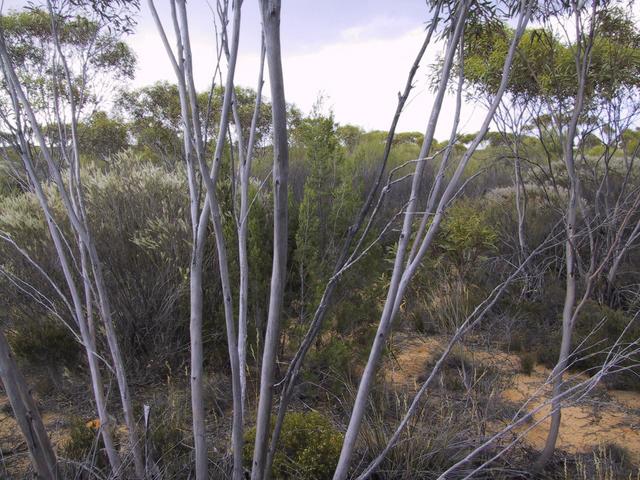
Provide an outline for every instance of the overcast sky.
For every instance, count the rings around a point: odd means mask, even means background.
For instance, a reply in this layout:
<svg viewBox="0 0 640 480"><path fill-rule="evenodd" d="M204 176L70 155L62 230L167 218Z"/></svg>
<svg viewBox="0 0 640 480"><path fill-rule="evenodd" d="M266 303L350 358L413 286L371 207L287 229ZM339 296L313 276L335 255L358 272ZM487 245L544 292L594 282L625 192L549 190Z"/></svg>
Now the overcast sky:
<svg viewBox="0 0 640 480"><path fill-rule="evenodd" d="M325 96L325 106L334 110L336 121L342 124L351 123L367 129L388 129L397 103L398 92L403 89L409 69L422 42L429 13L424 0L323 0L283 0L281 25L286 98L307 113L319 95ZM160 80L176 81L161 43L146 2L143 0L136 33L127 39L138 57L138 71L132 87L144 86ZM196 82L199 89L207 89L215 62L215 36L211 9L207 0L190 0L188 6ZM257 0L245 0L242 9L243 19L235 84L255 88L258 68L260 37L259 9ZM399 131L424 131L433 97L427 88L428 66L440 52L437 45L432 47L416 77L416 85L399 125ZM462 113L461 130L468 132L477 131L485 111L468 103ZM435 137L442 139L447 137L454 109L454 99L447 98ZM165 23L170 22L168 2L157 0L156 5ZM5 10L26 4L21 0L5 0ZM264 90L268 96L268 82Z"/></svg>

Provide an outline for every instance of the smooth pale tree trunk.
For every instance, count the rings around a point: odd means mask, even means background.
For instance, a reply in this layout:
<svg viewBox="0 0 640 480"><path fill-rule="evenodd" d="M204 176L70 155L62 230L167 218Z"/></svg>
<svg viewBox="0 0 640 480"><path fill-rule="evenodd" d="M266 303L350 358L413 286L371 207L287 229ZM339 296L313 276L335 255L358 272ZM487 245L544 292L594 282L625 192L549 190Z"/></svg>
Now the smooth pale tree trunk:
<svg viewBox="0 0 640 480"><path fill-rule="evenodd" d="M86 223L77 216L66 188L59 168L53 158L31 105L22 88L6 51L6 46L2 41L1 53L5 69L5 73L15 94L22 105L33 131L42 154L48 166L61 198L68 218L74 230L86 247L98 296L98 303L101 317L104 325L120 395L123 411L128 429L132 452L136 458L140 457L135 462L137 470L142 461L140 445L138 440L137 431L124 364L120 350L113 322L106 285L104 281L101 262Z"/></svg>
<svg viewBox="0 0 640 480"><path fill-rule="evenodd" d="M244 137L235 90L232 90L232 96L231 111L233 116L238 152L238 171L232 181L232 193L234 200L234 212L236 216L239 268L238 321L238 338L237 342L238 354L241 404L241 424L244 425L245 417L246 389L247 323L249 276L249 263L247 247L248 223L249 210L250 206L249 189L255 135L260 111L263 81L265 54L264 39L262 35L261 40L261 54L255 105L250 126L248 143L246 153L244 147ZM226 9L223 9L221 21L222 25L222 47L228 62L232 61L231 52L227 41L226 16ZM239 31L239 16L234 15L234 36L231 43L238 45L238 38L235 34ZM235 213L235 196L238 189L240 193L240 210ZM233 88L234 84L228 84L226 88ZM238 180L240 188L235 187ZM239 3L233 9L240 8ZM232 170L234 168L232 159Z"/></svg>
<svg viewBox="0 0 640 480"><path fill-rule="evenodd" d="M216 191L216 185L234 94L234 78L239 42L242 0L234 0L233 5L233 20L228 67L220 124L220 130L214 156L214 165L210 173L204 159L204 151L197 102L197 95L193 78L191 52L185 0L178 0L177 4L180 15L180 29L184 51L186 82L192 116L193 128L196 144L196 152L207 193L209 209L205 207L199 221L204 224L208 211L213 226L218 262L218 267L222 289L229 358L231 368L233 409L232 436L233 466L233 480L241 480L243 476L243 433L242 406L240 380L240 367L232 299L232 292L228 264L228 260L221 213ZM203 235L203 239L198 239L199 244L204 243L205 229L198 229Z"/></svg>
<svg viewBox="0 0 640 480"><path fill-rule="evenodd" d="M566 242L565 241L566 287L562 318L562 337L559 357L553 372L553 395L551 423L545 446L534 466L536 470L542 469L551 458L555 449L561 422L561 394L564 386L563 375L568 365L568 361L571 350L571 341L575 324L577 311L575 311L577 282L576 275L576 245L577 235L576 231L577 211L579 199L579 179L575 164L574 144L579 120L583 109L586 83L590 61L590 55L595 29L597 0L593 4L591 15L589 36L585 36L582 27L582 22L580 12L582 5L572 2L575 17L576 35L578 46L576 53L576 67L578 79L578 85L574 107L563 144L564 161L569 179L569 199L565 216Z"/></svg>
<svg viewBox="0 0 640 480"><path fill-rule="evenodd" d="M286 412L293 395L297 379L305 358L320 331L330 304L339 281L346 266L350 264L359 249L357 246L353 254L349 255L352 244L370 212L376 196L380 189L395 134L395 130L406 102L413 87L413 80L436 27L438 23L441 1L434 8L433 20L428 30L424 41L416 56L408 75L403 93L399 96L396 110L388 132L382 159L376 178L360 211L354 223L349 227L339 255L334 268L333 274L327 283L308 330L302 342L290 364L282 382L283 385L279 400L278 411L269 447L265 469L265 479L270 479L273 462ZM361 237L366 237L367 227ZM375 209L371 216L375 216Z"/></svg>
<svg viewBox="0 0 640 480"><path fill-rule="evenodd" d="M3 331L0 329L0 377L16 419L27 445L33 466L38 478L49 480L57 479L57 460L51 444L44 427L40 414L32 397L26 381L18 369Z"/></svg>
<svg viewBox="0 0 640 480"><path fill-rule="evenodd" d="M462 34L468 3L465 2L455 22L455 28L449 39L437 93L433 105L423 143L413 176L410 198L406 208L391 280L384 308L368 360L360 382L340 456L334 475L334 480L343 480L349 472L352 457L373 382L379 361L382 354L391 323L394 304L404 269L405 254L410 240L412 227L417 207L422 177L427 157L431 148L439 116L458 44Z"/></svg>
<svg viewBox="0 0 640 480"><path fill-rule="evenodd" d="M483 302L478 305L474 310L456 330L433 367L428 377L415 395L402 420L382 451L363 471L355 480L364 480L372 476L391 450L398 442L402 433L419 408L421 399L444 365L447 358L456 344L462 339L464 335L478 324L491 310L507 289L518 276L532 258L546 246L543 242L539 247L520 263L518 267L510 274L508 278L494 289Z"/></svg>
<svg viewBox="0 0 640 480"><path fill-rule="evenodd" d="M203 273L203 253L204 245L195 243L193 247L190 269L190 380L191 393L192 421L196 467L196 479L208 478L208 465L203 379L204 374L202 333L203 293L202 277ZM206 221L202 227L206 228Z"/></svg>
<svg viewBox="0 0 640 480"><path fill-rule="evenodd" d="M75 282L71 273L71 267L67 258L65 247L58 228L55 224L43 191L40 184L35 176L35 172L32 165L29 161L25 161L25 166L44 214L49 231L72 298L72 303L74 307L74 317L79 328L80 334L87 357L93 393L97 411L101 424L100 429L108 459L114 475L118 476L121 466L121 462L113 441L111 420L107 409L102 378L96 349L95 334L92 327L91 308L87 312L87 317L84 316L80 294ZM84 255L81 250L81 259L84 273L86 273ZM90 292L87 298L90 302Z"/></svg>
<svg viewBox="0 0 640 480"><path fill-rule="evenodd" d="M261 0L260 4L269 74L272 105L273 129L273 187L274 205L273 258L269 307L261 368L260 391L256 421L256 437L254 447L251 478L257 480L263 480L268 444L268 438L273 396L275 364L279 339L286 270L288 234L288 148L286 106L280 42L280 22L281 0Z"/></svg>
<svg viewBox="0 0 640 480"><path fill-rule="evenodd" d="M242 479L242 452L243 442L242 407L240 381L240 368L233 312L232 298L227 255L219 203L217 198L216 185L226 136L234 89L233 82L239 39L241 0L234 2L233 28L224 98L220 121L220 127L214 155L213 167L210 172L204 157L205 153L197 102L197 96L193 79L191 50L186 8L186 2L182 0L171 1L172 17L178 44L178 61L174 56L152 0L148 0L153 17L178 79L183 127L185 134L185 150L189 179L196 178L192 169L193 155L197 161L206 190L206 196L203 209L198 213L197 192L190 180L191 210L194 239L191 267L191 373L193 420L196 461L196 479L201 480L208 478L203 391L202 312L202 255L206 239L208 218L213 225L223 297L228 348L232 375L233 413L232 440L234 461L233 479Z"/></svg>
<svg viewBox="0 0 640 480"><path fill-rule="evenodd" d="M564 386L563 377L564 373L567 368L569 356L571 352L571 343L575 320L574 309L576 302L576 257L575 247L577 238L576 231L578 192L578 181L574 165L573 142L578 115L574 112L575 122L569 131L565 144L565 162L570 180L569 199L565 216L565 230L566 234L565 247L566 280L565 289L565 296L562 317L562 337L558 360L552 372L553 380L553 396L551 422L545 446L535 465L536 470L543 468L550 459L553 454L558 437L561 420L561 406L560 395Z"/></svg>
<svg viewBox="0 0 640 480"><path fill-rule="evenodd" d="M517 228L519 255L519 261L522 262L527 256L528 251L526 231L526 221L527 199L526 188L522 173L522 159L520 158L519 145L520 141L516 139L512 148L515 156L514 163L514 179L515 201L517 220ZM528 297L535 288L535 273L529 269L529 272L525 272L522 286L521 295Z"/></svg>
<svg viewBox="0 0 640 480"><path fill-rule="evenodd" d="M101 431L106 451L114 476L118 477L121 464L120 458L115 448L111 433L111 424L105 401L103 384L96 351L95 336L92 332L92 323L90 318L85 321L82 306L82 302L67 255L67 250L59 229L54 220L40 182L36 174L30 151L21 129L20 110L12 78L9 74L7 62L9 61L4 40L0 35L0 56L2 60L3 68L16 115L18 128L16 132L18 139L20 154L29 179L44 215L47 226L52 239L65 280L71 296L73 307L72 313L79 328L82 340L87 356L90 372L92 387L98 415L101 422Z"/></svg>
<svg viewBox="0 0 640 480"><path fill-rule="evenodd" d="M247 320L249 285L249 269L247 245L248 233L249 205L250 207L249 188L253 153L257 126L262 100L262 94L265 54L264 39L262 39L260 64L255 105L250 128L248 144L244 162L240 166L240 207L238 229L238 244L240 275L239 310L238 317L238 350L240 369L240 382L242 411L243 425L245 418L246 395L247 343ZM234 102L234 120L238 129L240 124L236 102ZM239 135L238 148L242 152L243 144Z"/></svg>
<svg viewBox="0 0 640 480"><path fill-rule="evenodd" d="M77 124L78 119L75 95L71 88L73 77L59 41L56 18L56 13L50 0L47 3L50 15L54 42L65 76L71 119L70 123L72 155L68 155L63 148L63 154L69 164L69 196L73 213L78 219L86 231L86 235L78 234L77 239L81 260L81 265L87 315L87 324L92 343L95 348L95 332L93 328L93 304L89 269L88 262L91 267L98 296L98 303L101 316L104 321L108 344L113 358L118 385L129 438L131 453L137 478L145 478L145 468L138 433L123 362L113 322L109 298L103 276L101 263L89 232L80 169L80 154L78 141ZM63 123L59 116L58 122Z"/></svg>
<svg viewBox="0 0 640 480"><path fill-rule="evenodd" d="M184 51L175 1L171 1L172 19L176 35L177 59L171 48L153 1L149 0L148 3L165 49L174 69L178 83L178 89L182 119L184 151L190 198L190 212L192 231L192 245L190 269L190 382L192 417L192 434L194 441L196 479L203 479L208 477L208 463L203 378L204 374L202 329L203 321L203 269L204 241L206 234L207 220L199 221L199 192L196 185L195 156L203 154L194 152L195 141L193 140L191 114L188 101L185 76Z"/></svg>
<svg viewBox="0 0 640 480"><path fill-rule="evenodd" d="M439 197L445 177L445 173L452 155L457 135L462 105L462 97L464 82L464 46L462 41L459 46L458 61L458 65L459 73L456 94L456 107L454 115L454 119L448 143L437 171L432 188L429 194L425 210L419 227L414 238L421 238L427 227L429 221L433 215L436 202ZM418 250L419 242L414 242L407 260L408 265L414 260Z"/></svg>
<svg viewBox="0 0 640 480"><path fill-rule="evenodd" d="M521 160L519 154L518 144L514 146L515 158L514 162L515 184L515 197L517 217L518 227L517 225L521 262L526 256L527 252L526 229L525 219L526 211L526 194L525 187L522 175Z"/></svg>
<svg viewBox="0 0 640 480"><path fill-rule="evenodd" d="M531 12L529 3L523 0L520 5L520 13L518 23L504 64L501 82L484 120L480 130L462 158L442 195L431 223L413 260L404 267L404 257L411 232L411 220L407 216L415 212L415 203L412 208L412 198L407 206L407 213L400 236L392 277L387 298L371 352L361 380L338 464L334 476L334 480L344 480L348 474L357 438L368 401L368 397L382 352L393 321L399 309L405 291L418 266L435 237L447 206L457 191L462 175L471 157L486 134L507 85L511 68L517 45L527 25ZM452 66L446 67L451 62L461 36L468 6L466 2L456 21L455 29L450 38L444 62L440 87L445 86ZM432 141L438 114L440 107L437 94L425 138L425 143ZM419 187L414 177L411 196L414 198ZM429 150L424 144L420 157L425 159ZM418 162L414 175L418 176L420 165L424 162Z"/></svg>

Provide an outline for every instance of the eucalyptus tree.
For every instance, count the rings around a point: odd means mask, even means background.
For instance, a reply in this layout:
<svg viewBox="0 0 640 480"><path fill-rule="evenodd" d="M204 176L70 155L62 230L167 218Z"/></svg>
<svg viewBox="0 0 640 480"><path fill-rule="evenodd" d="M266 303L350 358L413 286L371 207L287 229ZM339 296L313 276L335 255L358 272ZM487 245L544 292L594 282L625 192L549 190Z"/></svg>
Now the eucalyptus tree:
<svg viewBox="0 0 640 480"><path fill-rule="evenodd" d="M171 166L185 155L183 151L181 113L178 86L166 81L160 81L148 86L119 92L115 102L116 111L126 123L136 148L142 151L149 150ZM197 93L198 108L203 132L207 139L216 137L219 127L219 118L224 97L224 86L214 85L211 90ZM251 124L258 92L249 88L235 87L235 96L240 124L246 127ZM268 102L261 101L254 138L254 146L260 146L270 131L270 115ZM234 129L236 122L234 117L231 122ZM248 150L248 138L243 147Z"/></svg>
<svg viewBox="0 0 640 480"><path fill-rule="evenodd" d="M614 252L624 252L636 240L634 222L637 198L629 184L635 154L631 154L622 172L624 178L622 190L614 193L610 181L612 173L611 162L620 141L620 136L637 118L637 107L632 98L638 87L638 32L623 10L609 2L594 1L549 4L550 14L541 18L543 26L527 32L520 42L506 106L512 115L519 111L518 125L533 125L547 158L547 166L539 168L550 185L542 185L559 193L562 184L568 188L564 207L564 238L565 296L562 314L562 337L558 361L553 372L553 394L551 424L546 445L537 464L538 469L544 465L553 453L560 426L564 374L569 366L573 333L582 307L591 294L594 286L607 268L611 271L621 257ZM500 59L505 57L506 49L500 39L504 32L486 31L479 33L481 48L474 51L467 61L467 77L469 82L481 91L491 93L496 90ZM589 139L594 138L604 145L603 153L592 160L587 152ZM589 180L594 185L591 203L587 198L586 184ZM596 231L603 232L606 239L604 243L596 239ZM588 259L580 259L581 251L588 251ZM558 169L557 160L562 160L562 169ZM519 211L519 225L524 220Z"/></svg>
<svg viewBox="0 0 640 480"><path fill-rule="evenodd" d="M572 55L575 66L575 77L577 81L570 118L565 131L561 131L563 142L563 158L569 181L569 196L565 214L566 243L565 248L566 283L565 298L562 315L562 337L559 356L554 371L553 396L558 398L564 386L563 373L567 367L571 350L571 343L573 332L580 310L588 296L592 280L602 268L596 268L593 259L593 252L582 300L576 304L578 285L577 259L578 231L578 215L581 190L580 178L576 163L575 141L583 112L589 99L589 86L592 92L597 90L599 77L593 75L592 64L600 13L609 6L604 2L594 1L590 3L571 3L575 38ZM545 446L536 464L540 469L549 461L555 449L561 421L561 401L556 399L552 405L551 423ZM603 85L607 88L616 88L605 80ZM591 244L591 232L588 231Z"/></svg>
<svg viewBox="0 0 640 480"><path fill-rule="evenodd" d="M517 13L517 23L503 67L500 85L483 121L482 127L456 166L453 174L443 187L428 227L412 240L415 248L410 248L414 220L417 213L418 200L421 195L421 180L431 147L444 96L453 67L459 43L463 37L464 25L470 15L487 15L483 9L487 6L468 2L460 2L451 6L449 28L447 32L447 42L434 103L432 107L420 154L413 173L410 198L404 210L402 230L399 237L391 280L382 314L368 360L359 385L339 461L334 476L335 480L345 479L348 474L352 458L374 378L384 347L408 285L418 266L431 245L446 212L447 207L458 190L461 178L471 156L484 137L506 88L515 54L517 44L525 29L531 15L532 5L528 2L524 1L511 6ZM426 210L423 215L431 215Z"/></svg>
<svg viewBox="0 0 640 480"><path fill-rule="evenodd" d="M94 304L103 323L117 381L137 477L144 477L144 468L127 378L120 350L102 264L87 221L80 175L80 157L78 125L85 111L99 102L99 89L105 86L105 81L131 77L135 58L120 38L124 29L113 29L114 25L126 17L121 2L106 3L97 11L95 3L69 2L47 2L46 7L9 15L1 18L0 53L3 75L4 108L2 118L6 127L11 133L12 145L22 160L30 187L34 190L45 216L71 298L66 300L71 314L81 332L81 338L87 353L95 399L106 449L114 475L122 475L121 463L113 442L98 360L93 313ZM55 186L73 233L73 239L64 238L53 216L47 199L43 192L43 182L51 181ZM36 158L43 159L50 177L42 178L36 167ZM81 266L79 278L73 273L77 264ZM61 288L57 293L66 298Z"/></svg>
<svg viewBox="0 0 640 480"><path fill-rule="evenodd" d="M564 43L549 23L543 29L529 31L529 42L523 39L514 81L509 87L512 93L528 109L529 118L542 112L549 116L552 135L547 138L556 138L562 149L548 148L549 160L549 173L557 190L558 173L552 172L553 156L560 155L567 175L562 182L568 184L568 197L565 209L565 246L566 292L562 316L562 338L558 362L554 370L554 396L552 420L547 443L538 463L540 467L548 461L554 449L560 425L561 411L560 395L563 388L563 374L567 367L571 350L573 332L579 313L597 278L612 258L612 250L624 251L629 240L633 240L633 231L625 244L621 237L630 219L630 211L606 211L598 207L604 201L598 197L610 194L607 187L612 149L602 155L604 166L597 165L589 169L583 142L594 129L594 119L613 108L617 113L618 97L636 89L637 80L632 72L637 71L637 35L633 34L633 24L625 20L620 11L606 2L573 2L556 16L568 25L574 24ZM584 203L586 170L592 170L598 178L598 171L604 172L595 193L593 208ZM473 71L473 80L491 88L491 67ZM590 251L587 271L582 270L578 259L580 247L586 237ZM593 232L596 225L607 233L609 244L601 247L596 244ZM625 205L635 205L634 195L624 201ZM627 111L626 122L633 121L636 115ZM537 122L538 126L548 131L547 123ZM624 194L618 197L616 210L620 207ZM576 301L580 287L583 292L580 302ZM483 52L482 57L492 56L491 52ZM544 135L539 140L546 143Z"/></svg>
<svg viewBox="0 0 640 480"><path fill-rule="evenodd" d="M276 352L280 337L287 248L287 178L288 160L287 123L279 37L280 1L265 1L261 3L266 60L269 66L272 107L274 218L273 244L274 249L268 319L261 366L260 389L256 420L256 435L251 473L253 479L269 478L281 428L305 357L319 333L337 284L344 272L368 251L366 244L380 202L391 183L380 189L398 120L412 87L415 73L434 32L441 32L445 50L439 72L436 92L419 156L411 174L411 192L401 212L402 228L398 241L391 280L378 328L360 384L334 478L344 479L352 467L355 448L374 379L382 353L410 281L430 249L448 208L464 186L462 179L471 157L485 136L507 92L514 92L509 82L512 71L522 63L518 50L531 14L552 16L558 13L525 0L497 5L471 1L435 2L433 20L428 27L426 39L410 72L405 90L401 95L386 143L378 176L354 223L349 227L331 276L325 286L307 333L281 382L275 380ZM223 27L217 57L227 59L225 86L212 165L206 163L206 144L193 81L191 53L184 1L171 2L177 47L174 53L151 1L150 2L162 39L177 75L182 133L190 188L193 236L193 252L191 268L191 311L192 399L197 479L206 477L206 443L204 439L204 412L202 396L202 249L206 237L209 213L215 238L219 272L223 290L233 394L233 432L234 478L241 476L242 435L246 382L243 378L246 351L242 348L246 327L246 281L248 269L243 223L249 214L247 188L251 165L251 148L244 149L245 134L238 110L233 85L239 35L241 1L234 2L231 36L226 33L228 1L217 4ZM467 45L463 44L465 27L490 22L494 25L507 21L515 23L513 31L501 25L503 54L492 57L491 88L481 129L471 140L454 166L451 150L457 141L461 85L467 72ZM238 147L238 178L241 201L239 212L235 212L241 262L239 333L236 337L227 252L219 203L217 199L223 148L232 116ZM456 66L456 56L459 64L457 118L431 191L426 195L423 189L426 164L433 161L434 136L445 94ZM551 75L550 90L567 105L571 104L572 81L554 83ZM270 443L268 439L274 391L277 386L281 387L278 411ZM521 269L530 259L524 234L524 214L520 214ZM514 78L530 97L538 94L526 89L538 87L527 75ZM259 104L257 100L248 137L251 146ZM203 206L199 203L201 181L207 196ZM479 307L476 319L482 317L487 310ZM557 43L558 50L564 54L570 50ZM516 170L516 183L522 183L521 174ZM454 335L454 341L464 334L462 330ZM449 166L453 170L450 176L444 175ZM398 439L397 435L390 439L390 446ZM564 154L571 150L565 142ZM573 239L567 239L567 246L573 245ZM363 475L370 475L377 465ZM517 73L530 71L523 67Z"/></svg>
<svg viewBox="0 0 640 480"><path fill-rule="evenodd" d="M273 167L272 176L274 209L273 234L273 258L269 306L260 377L260 393L256 421L256 436L253 455L251 476L253 480L261 480L264 476L267 457L268 443L275 379L275 364L280 332L282 311L286 277L288 233L288 162L289 158L287 128L287 109L285 94L280 35L281 0L261 0L260 5L266 56L268 68L272 108Z"/></svg>
<svg viewBox="0 0 640 480"><path fill-rule="evenodd" d="M153 1L148 1L157 27L177 78L183 134L184 149L189 187L192 230L192 256L190 269L191 322L190 329L191 353L191 391L193 426L196 460L196 479L208 478L208 464L206 438L203 380L202 309L203 300L202 283L204 247L210 219L214 233L223 298L229 357L231 367L233 402L232 440L233 460L233 479L241 479L243 475L242 463L243 441L243 397L240 371L241 367L232 301L232 287L229 272L228 255L217 188L234 98L234 77L238 48L242 1L238 0L233 3L233 24L231 36L223 35L224 41L232 40L222 48L228 48L227 74L217 136L214 149L212 166L208 166L204 131L200 116L193 74L192 58L186 4L185 0L171 1L172 22L176 37L176 52L171 46ZM200 204L200 182L204 184L206 196L202 208ZM228 2L218 5L225 22ZM218 49L218 63L224 51ZM240 142L240 150L244 147Z"/></svg>

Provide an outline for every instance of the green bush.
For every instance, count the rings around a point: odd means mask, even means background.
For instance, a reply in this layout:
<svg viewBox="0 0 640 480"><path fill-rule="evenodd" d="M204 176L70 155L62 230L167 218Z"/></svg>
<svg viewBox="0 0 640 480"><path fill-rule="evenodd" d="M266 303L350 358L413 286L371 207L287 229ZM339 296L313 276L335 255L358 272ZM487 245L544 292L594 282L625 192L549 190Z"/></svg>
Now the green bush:
<svg viewBox="0 0 640 480"><path fill-rule="evenodd" d="M320 381L324 375L338 376L338 377L346 375L348 371L352 354L352 349L347 340L336 336L332 336L327 343L319 347L313 349L310 353L308 363L309 367L307 370L314 381Z"/></svg>
<svg viewBox="0 0 640 480"><path fill-rule="evenodd" d="M429 321L424 321L423 329L426 331L435 331L439 333L453 333L467 319L474 309L482 300L482 292L476 286L457 278L449 278L443 277L436 287L428 292L426 296L425 310L428 315Z"/></svg>
<svg viewBox="0 0 640 480"><path fill-rule="evenodd" d="M182 425L176 423L171 421L163 421L150 431L151 439L151 443L155 451L157 458L161 460L166 469L174 463L179 463L180 458L188 453L188 448L184 442L185 438L183 432Z"/></svg>
<svg viewBox="0 0 640 480"><path fill-rule="evenodd" d="M623 311L611 309L590 300L584 306L578 316L572 338L571 347L572 355L569 360L572 369L595 373L600 368L607 357L607 352L620 337L627 326L632 322L621 340L623 345L640 338L640 326L636 320L632 321ZM627 390L640 390L640 380L637 367L629 368L633 364L637 364L637 358L630 359L615 367L616 372L604 377L604 382L608 388ZM537 344L535 350L537 361L549 368L553 368L558 360L561 337L561 330L557 328L547 333L546 340ZM575 352L579 345L581 351ZM596 328L601 322L603 324ZM621 367L625 369L619 371Z"/></svg>
<svg viewBox="0 0 640 480"><path fill-rule="evenodd" d="M511 352L521 352L523 349L523 339L522 335L518 333L515 333L510 336L506 345L507 350Z"/></svg>
<svg viewBox="0 0 640 480"><path fill-rule="evenodd" d="M275 455L273 465L273 479L280 479L321 480L331 478L337 464L343 440L343 434L338 431L327 418L317 412L293 412L286 415L282 428L278 449ZM255 439L255 427L247 432L244 452L246 461L250 463L252 458Z"/></svg>
<svg viewBox="0 0 640 480"><path fill-rule="evenodd" d="M79 345L71 332L62 323L51 320L40 322L32 321L25 324L10 333L8 340L16 356L26 361L33 366L62 367L71 368L77 365L80 350Z"/></svg>
<svg viewBox="0 0 640 480"><path fill-rule="evenodd" d="M488 222L486 214L478 208L477 204L461 201L449 209L446 217L441 226L438 238L437 245L455 266L461 275L476 266L484 259L483 255L496 250L498 235L492 224Z"/></svg>
<svg viewBox="0 0 640 480"><path fill-rule="evenodd" d="M559 347L561 339L560 335L552 334L548 345L538 345L535 350L536 361L541 364L550 369L553 369L558 361L560 348Z"/></svg>
<svg viewBox="0 0 640 480"><path fill-rule="evenodd" d="M450 392L462 392L471 387L478 392L490 388L494 383L499 381L500 374L498 370L487 364L478 361L468 352L459 346L455 346L451 351L445 360L439 373L440 379L440 385ZM425 365L424 373L418 376L418 382L422 383L427 379L440 356L439 354L428 360Z"/></svg>
<svg viewBox="0 0 640 480"><path fill-rule="evenodd" d="M627 327L631 323L621 341L624 344L640 339L640 326L637 320L633 320L622 311L611 309L593 302L588 302L583 308L576 323L576 330L572 344L575 349L586 338L584 347L585 351L576 356L580 357L575 362L575 368L587 370L594 374L606 359L608 350L618 339ZM638 368L634 367L628 370L619 371L604 377L604 381L608 388L627 390L640 390L640 380ZM617 371L621 367L627 368L633 364L637 366L637 356L624 362L615 368ZM603 319L603 325L593 333L591 333Z"/></svg>
<svg viewBox="0 0 640 480"><path fill-rule="evenodd" d="M526 375L532 375L535 365L535 354L529 352L525 352L520 355L520 371Z"/></svg>
<svg viewBox="0 0 640 480"><path fill-rule="evenodd" d="M61 451L61 456L78 462L82 462L89 461L91 465L100 468L106 467L107 463L106 455L103 454L104 445L97 426L91 422L87 423L80 418L75 418L71 420L69 428L69 438L65 443Z"/></svg>

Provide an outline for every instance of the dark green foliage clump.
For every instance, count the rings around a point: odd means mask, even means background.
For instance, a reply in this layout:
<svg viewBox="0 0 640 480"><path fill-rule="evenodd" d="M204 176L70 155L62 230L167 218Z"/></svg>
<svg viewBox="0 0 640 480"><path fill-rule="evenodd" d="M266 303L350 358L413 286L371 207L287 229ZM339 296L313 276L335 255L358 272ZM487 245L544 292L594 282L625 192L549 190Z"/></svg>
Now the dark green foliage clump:
<svg viewBox="0 0 640 480"><path fill-rule="evenodd" d="M572 338L571 348L572 354L569 360L572 369L594 374L599 370L607 359L607 354L617 342L619 349L640 338L640 325L623 311L615 310L592 301L588 301L579 313ZM536 360L548 368L553 368L558 360L561 337L560 319L545 335L541 334L533 339ZM632 367L638 359L631 358L618 365L604 377L604 381L608 388L640 391L640 378L636 367Z"/></svg>
<svg viewBox="0 0 640 480"><path fill-rule="evenodd" d="M292 412L285 417L280 438L279 447L274 457L273 470L273 479L321 480L331 478L339 457L340 451L343 441L343 436L326 417L317 412ZM245 448L245 461L250 462L252 457L255 438L255 427L247 432Z"/></svg>
<svg viewBox="0 0 640 480"><path fill-rule="evenodd" d="M61 456L65 458L79 462L90 462L90 464L100 468L106 467L108 463L104 450L104 445L101 437L99 433L99 421L86 422L77 417L71 420L68 431L69 438L64 445L61 451Z"/></svg>
<svg viewBox="0 0 640 480"><path fill-rule="evenodd" d="M527 352L521 354L519 358L520 358L520 371L526 375L532 375L535 366L535 362L536 358L534 353Z"/></svg>
<svg viewBox="0 0 640 480"><path fill-rule="evenodd" d="M573 343L576 347L584 341L581 351L575 354L575 368L593 373L600 368L607 358L607 353L617 342L621 348L640 338L640 324L622 311L612 309L593 302L588 302L580 313L576 326L576 334ZM609 388L640 391L640 378L637 366L632 368L632 365L637 365L639 359L635 357L627 360L615 368L616 371L609 374L604 378L605 383Z"/></svg>
<svg viewBox="0 0 640 480"><path fill-rule="evenodd" d="M51 320L46 320L42 322L30 322L19 327L9 335L9 342L16 356L34 366L50 366L72 368L78 363L80 350L78 343L71 332L59 322Z"/></svg>

